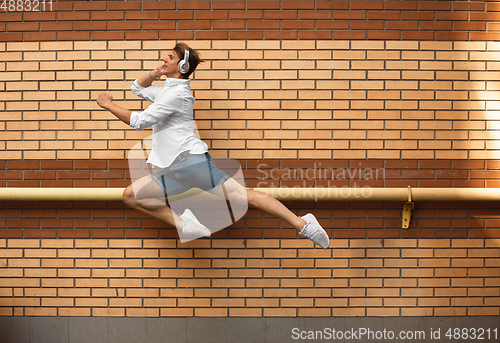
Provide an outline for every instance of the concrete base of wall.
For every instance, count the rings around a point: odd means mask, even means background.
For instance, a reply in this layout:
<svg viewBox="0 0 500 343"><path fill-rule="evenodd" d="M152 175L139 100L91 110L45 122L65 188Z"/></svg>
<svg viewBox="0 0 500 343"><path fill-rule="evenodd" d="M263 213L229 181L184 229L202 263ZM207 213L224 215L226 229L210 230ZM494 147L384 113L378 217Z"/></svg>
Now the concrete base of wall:
<svg viewBox="0 0 500 343"><path fill-rule="evenodd" d="M376 317L288 318L122 318L100 317L0 317L0 342L16 343L20 342L35 343L74 343L78 342L91 343L104 342L109 343L184 342L222 343L307 342L377 342L402 341L398 337L403 330L406 335L405 342L424 342L435 341L466 342L475 341L481 334L483 342L498 342L500 338L500 317L496 316L476 317L392 317L380 318Z"/></svg>

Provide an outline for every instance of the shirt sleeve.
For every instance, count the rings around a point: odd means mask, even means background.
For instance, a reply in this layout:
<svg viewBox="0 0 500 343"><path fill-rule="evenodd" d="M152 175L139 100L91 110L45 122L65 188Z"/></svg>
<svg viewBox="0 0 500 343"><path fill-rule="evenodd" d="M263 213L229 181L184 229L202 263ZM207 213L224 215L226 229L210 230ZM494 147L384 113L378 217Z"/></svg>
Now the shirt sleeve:
<svg viewBox="0 0 500 343"><path fill-rule="evenodd" d="M147 87L143 87L138 84L137 80L135 80L132 85L131 88L132 93L137 96L140 97L145 100L152 102L154 102L155 99L161 88L161 87L151 85Z"/></svg>
<svg viewBox="0 0 500 343"><path fill-rule="evenodd" d="M152 104L145 110L141 112L132 112L130 118L130 126L137 130L141 130L151 126L163 120L174 112L174 108L170 106L165 102L157 101Z"/></svg>

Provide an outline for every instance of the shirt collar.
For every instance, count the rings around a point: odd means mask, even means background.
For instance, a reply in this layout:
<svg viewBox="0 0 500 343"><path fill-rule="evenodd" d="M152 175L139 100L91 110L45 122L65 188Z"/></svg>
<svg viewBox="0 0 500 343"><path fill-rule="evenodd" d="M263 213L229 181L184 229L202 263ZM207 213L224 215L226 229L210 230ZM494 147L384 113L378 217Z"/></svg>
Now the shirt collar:
<svg viewBox="0 0 500 343"><path fill-rule="evenodd" d="M167 78L165 81L164 86L170 86L183 84L189 86L191 81L188 77L188 79Z"/></svg>

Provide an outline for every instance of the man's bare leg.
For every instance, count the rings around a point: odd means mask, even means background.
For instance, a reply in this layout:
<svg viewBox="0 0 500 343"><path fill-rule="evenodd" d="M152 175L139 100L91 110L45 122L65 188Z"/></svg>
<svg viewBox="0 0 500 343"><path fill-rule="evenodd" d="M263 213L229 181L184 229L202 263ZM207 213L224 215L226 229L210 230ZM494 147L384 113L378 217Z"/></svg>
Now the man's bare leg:
<svg viewBox="0 0 500 343"><path fill-rule="evenodd" d="M148 177L143 177L127 187L124 192L122 198L125 204L152 217L163 221L175 227L182 228L183 220L167 206L165 199L165 195L159 185L150 178Z"/></svg>
<svg viewBox="0 0 500 343"><path fill-rule="evenodd" d="M216 194L224 199L227 193L228 200L235 200L242 203L246 201L250 206L256 208L287 222L293 226L301 235L309 239L315 244L320 246L325 249L330 246L330 240L328 235L318 222L314 215L309 213L302 217L298 217L279 201L270 195L252 190L247 190L235 180L230 177Z"/></svg>
<svg viewBox="0 0 500 343"><path fill-rule="evenodd" d="M216 194L224 199L224 192L226 193L229 199L238 199L238 201L247 202L251 207L256 208L264 212L287 222L295 228L299 232L303 229L306 222L305 220L297 216L279 201L273 197L267 194L249 189L246 189L233 178L229 178L219 190Z"/></svg>
<svg viewBox="0 0 500 343"><path fill-rule="evenodd" d="M199 222L192 212L187 208L182 215L178 215L166 204L164 192L158 184L148 177L142 177L124 190L122 200L130 207L138 210L152 217L163 221L175 227L184 234L192 238L198 238L204 236L208 237L212 234L209 229Z"/></svg>

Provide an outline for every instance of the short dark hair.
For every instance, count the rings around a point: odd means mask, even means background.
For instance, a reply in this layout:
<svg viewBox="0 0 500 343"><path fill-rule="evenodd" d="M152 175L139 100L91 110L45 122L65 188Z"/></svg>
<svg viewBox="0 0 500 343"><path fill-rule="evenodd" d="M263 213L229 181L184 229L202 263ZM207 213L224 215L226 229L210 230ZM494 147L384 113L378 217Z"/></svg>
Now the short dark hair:
<svg viewBox="0 0 500 343"><path fill-rule="evenodd" d="M180 42L178 43L177 43L173 49L177 54L180 59L183 60L184 58L185 51L188 50L189 52L189 63L190 67L188 72L185 74L183 74L183 78L189 78L189 77L200 63L204 62L205 61L201 59L199 52L189 47L186 43Z"/></svg>

